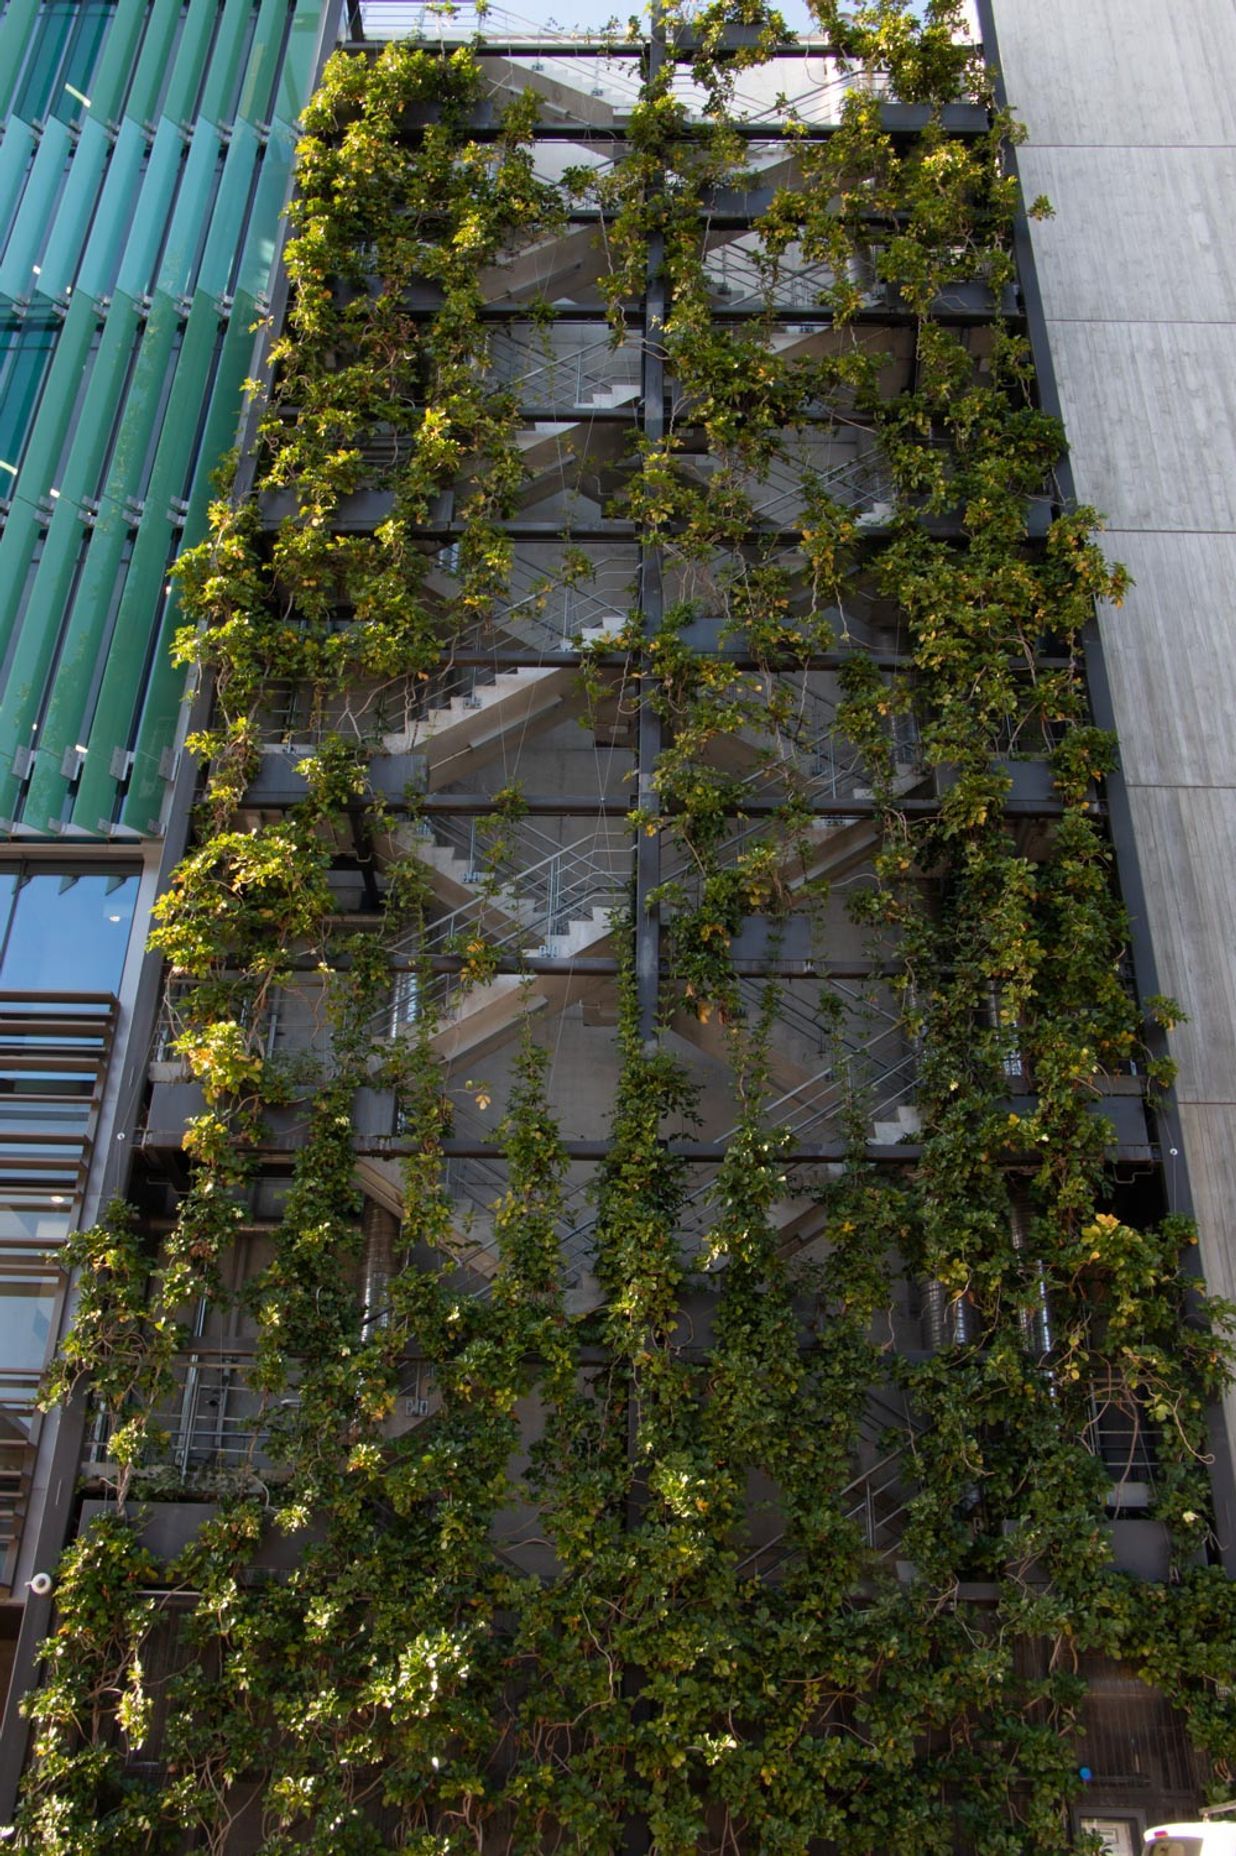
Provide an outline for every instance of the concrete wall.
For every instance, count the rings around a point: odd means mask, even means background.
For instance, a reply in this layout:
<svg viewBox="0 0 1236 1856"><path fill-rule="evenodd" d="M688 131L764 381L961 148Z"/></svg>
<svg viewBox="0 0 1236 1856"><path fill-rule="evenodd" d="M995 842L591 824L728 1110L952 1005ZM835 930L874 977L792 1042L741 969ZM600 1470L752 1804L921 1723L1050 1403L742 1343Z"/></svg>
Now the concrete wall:
<svg viewBox="0 0 1236 1856"><path fill-rule="evenodd" d="M1182 1143L1200 1227L1203 1266L1213 1290L1236 1295L1236 664L1236 265L1227 220L1236 172L1236 15L1228 0L1196 0L1169 13L1145 0L990 0L1009 101L1030 132L1018 159L1026 196L1049 195L1056 217L1032 226L1032 239L1078 495L1106 514L1108 552L1128 565L1137 585L1122 609L1101 614L1101 632L1160 987L1180 999L1191 1021L1175 1033Z"/></svg>

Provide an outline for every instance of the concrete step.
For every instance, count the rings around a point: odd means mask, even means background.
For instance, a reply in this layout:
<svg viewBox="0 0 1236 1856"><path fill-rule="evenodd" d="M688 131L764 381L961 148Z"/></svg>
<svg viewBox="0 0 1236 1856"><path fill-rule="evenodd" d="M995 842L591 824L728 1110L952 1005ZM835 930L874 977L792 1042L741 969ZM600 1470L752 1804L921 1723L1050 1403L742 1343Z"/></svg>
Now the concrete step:
<svg viewBox="0 0 1236 1856"><path fill-rule="evenodd" d="M522 507L549 493L576 486L583 475L617 463L628 452L634 428L624 423L589 424L586 412L579 419L538 423L518 435L517 444L528 476L519 493Z"/></svg>
<svg viewBox="0 0 1236 1856"><path fill-rule="evenodd" d="M459 1003L430 1038L432 1048L447 1061L480 1053L513 1035L527 1014L543 1010L548 1002L543 993L525 990L525 982L517 975L499 975L490 982L473 987L461 996Z"/></svg>
<svg viewBox="0 0 1236 1856"><path fill-rule="evenodd" d="M901 1104L889 1115L873 1122L872 1140L877 1144L893 1145L905 1140L917 1139L922 1130L921 1113L915 1104Z"/></svg>
<svg viewBox="0 0 1236 1856"><path fill-rule="evenodd" d="M712 1012L706 1021L688 1008L674 1013L671 1023L673 1033L717 1063L728 1067L731 1059L725 1024ZM806 1083L813 1072L812 1063L793 1056L778 1045L774 1034L767 1053L768 1073L775 1094L786 1093ZM818 1070L821 1061L818 1056L814 1060L814 1068Z"/></svg>
<svg viewBox="0 0 1236 1856"><path fill-rule="evenodd" d="M430 1040L434 1048L448 1060L489 1050L515 1036L528 1012L552 1009L561 1012L569 1005L602 992L609 983L603 978L501 975L462 994L453 1010ZM568 931L545 944L550 957L568 959L584 952L597 953L605 946L610 930L610 910L598 908L585 918L571 921Z"/></svg>

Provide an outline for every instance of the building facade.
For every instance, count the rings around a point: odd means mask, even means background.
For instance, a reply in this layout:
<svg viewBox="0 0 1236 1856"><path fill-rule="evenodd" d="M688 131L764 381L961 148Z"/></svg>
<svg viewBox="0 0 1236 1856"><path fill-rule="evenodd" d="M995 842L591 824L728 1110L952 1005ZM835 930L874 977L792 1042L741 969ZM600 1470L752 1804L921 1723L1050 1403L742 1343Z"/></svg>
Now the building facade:
<svg viewBox="0 0 1236 1856"><path fill-rule="evenodd" d="M1053 417L1056 355L1081 496L1122 513L1084 449L1110 418L1073 403L1067 332L1086 275L1048 243L1087 191L1057 147L1022 151L1024 196L1065 194L1032 235L1005 172L999 96L948 20L857 25L825 7L825 39L793 46L750 8L610 43L374 4L324 22L313 7L158 12L46 8L26 20L1 161L13 156L6 531L21 567L1 704L15 747L1 977L12 1018L14 1363L8 1783L29 1752L16 1711L49 1621L17 1847L263 1850L1063 1850L1090 1830L1131 1856L1147 1823L1189 1815L1232 1758L1224 1365L1177 1215L1197 1200L1206 1275L1223 1287L1227 1254L1204 1130L1219 1101L1187 1040L1178 1103L1162 1043L1175 992L1208 1037L1182 948L1221 961L1202 905L1159 921L1153 899L1201 894L1161 875L1134 776L1162 746L1117 632L1093 639L1094 604L1127 591L1074 502ZM999 0L1011 102L1035 127L1039 22ZM206 525L203 478L256 371L236 483ZM109 179L127 148L161 204L118 243ZM298 114L306 128L286 264L267 284ZM33 1255L73 1227L74 1303ZM177 755L184 662L199 680L191 756ZM34 1386L60 1328L55 1410L35 1418ZM1106 734L1107 665L1126 744L1122 785Z"/></svg>
<svg viewBox="0 0 1236 1856"><path fill-rule="evenodd" d="M0 689L3 797L3 1173L4 1637L6 1686L32 1575L58 1548L72 1512L80 1435L63 1440L60 1413L35 1410L37 1383L66 1320L66 1276L56 1263L60 1243L127 1182L134 1102L147 1070L155 965L143 961L150 908L168 852L172 793L185 729L184 672L170 657L179 601L168 571L182 545L204 534L211 475L234 444L257 323L266 312L299 118L320 62L321 9L311 5L49 4L8 5L0 19L0 251L0 499ZM27 1627L16 1687L27 1683L37 1631ZM22 1734L13 1715L5 1747L20 1765Z"/></svg>

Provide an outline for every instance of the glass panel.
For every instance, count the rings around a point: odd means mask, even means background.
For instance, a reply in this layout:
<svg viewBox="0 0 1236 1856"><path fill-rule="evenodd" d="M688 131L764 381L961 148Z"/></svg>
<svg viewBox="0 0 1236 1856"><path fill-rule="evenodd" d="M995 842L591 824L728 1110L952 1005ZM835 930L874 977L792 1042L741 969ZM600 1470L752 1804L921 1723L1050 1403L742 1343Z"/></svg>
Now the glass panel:
<svg viewBox="0 0 1236 1856"><path fill-rule="evenodd" d="M21 881L13 911L12 923L0 964L0 983L7 988L49 992L114 992L120 980L138 888L136 875L28 875Z"/></svg>
<svg viewBox="0 0 1236 1856"><path fill-rule="evenodd" d="M46 120L49 116L71 124L88 104L89 86L114 9L107 0L45 0L36 22L30 58L18 88L14 112L26 121Z"/></svg>
<svg viewBox="0 0 1236 1856"><path fill-rule="evenodd" d="M27 121L35 120L44 114L57 71L64 57L73 24L73 7L60 1L42 7L36 21L28 61L14 102L14 113Z"/></svg>
<svg viewBox="0 0 1236 1856"><path fill-rule="evenodd" d="M55 345L59 324L52 319L28 317L23 320L8 318L0 319L0 495L7 494L7 482L20 464L29 427Z"/></svg>
<svg viewBox="0 0 1236 1856"><path fill-rule="evenodd" d="M28 1207L11 1205L0 1207L0 1241L11 1243L18 1240L35 1244L60 1243L67 1237L69 1225L68 1212L33 1206Z"/></svg>
<svg viewBox="0 0 1236 1856"><path fill-rule="evenodd" d="M92 1103L93 1078L74 1078L61 1075L25 1073L18 1075L0 1075L0 1128L11 1137L39 1132L71 1135L84 1139L88 1126Z"/></svg>
<svg viewBox="0 0 1236 1856"><path fill-rule="evenodd" d="M92 4L77 7L78 19L61 80L59 95L52 102L50 114L66 122L74 121L83 108L96 67L101 49L113 16L113 5Z"/></svg>
<svg viewBox="0 0 1236 1856"><path fill-rule="evenodd" d="M1079 1819L1079 1829L1099 1836L1104 1856L1134 1856L1134 1827L1128 1820L1086 1816Z"/></svg>
<svg viewBox="0 0 1236 1856"><path fill-rule="evenodd" d="M55 1277L32 1277L24 1279L0 1278L0 1368L6 1373L40 1370L45 1362L49 1348L58 1287Z"/></svg>

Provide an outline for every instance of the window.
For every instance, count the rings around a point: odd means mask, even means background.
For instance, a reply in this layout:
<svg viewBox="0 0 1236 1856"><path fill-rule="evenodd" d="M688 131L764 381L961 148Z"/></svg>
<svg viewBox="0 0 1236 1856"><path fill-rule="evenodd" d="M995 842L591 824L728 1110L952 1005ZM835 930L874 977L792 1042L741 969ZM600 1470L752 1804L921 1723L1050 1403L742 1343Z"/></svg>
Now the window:
<svg viewBox="0 0 1236 1856"><path fill-rule="evenodd" d="M44 1254L47 1248L63 1241L69 1232L69 1209L24 1202L20 1204L0 1204L0 1252L19 1250L25 1248Z"/></svg>
<svg viewBox="0 0 1236 1856"><path fill-rule="evenodd" d="M115 10L110 0L43 0L15 95L13 113L28 123L53 118L73 124L89 105L89 87Z"/></svg>
<svg viewBox="0 0 1236 1856"><path fill-rule="evenodd" d="M14 865L0 868L0 988L49 993L116 992L121 976L138 889L137 873L122 871L48 870L46 866Z"/></svg>
<svg viewBox="0 0 1236 1856"><path fill-rule="evenodd" d="M1099 1835L1104 1856L1135 1856L1141 1841L1137 1838L1135 1825L1130 1819L1101 1816L1081 1816L1078 1821L1079 1830Z"/></svg>
<svg viewBox="0 0 1236 1856"><path fill-rule="evenodd" d="M6 1374L41 1373L48 1355L59 1285L57 1277L43 1272L18 1273L15 1269L7 1268L0 1275L0 1361ZM0 1388L0 1403L4 1394Z"/></svg>

